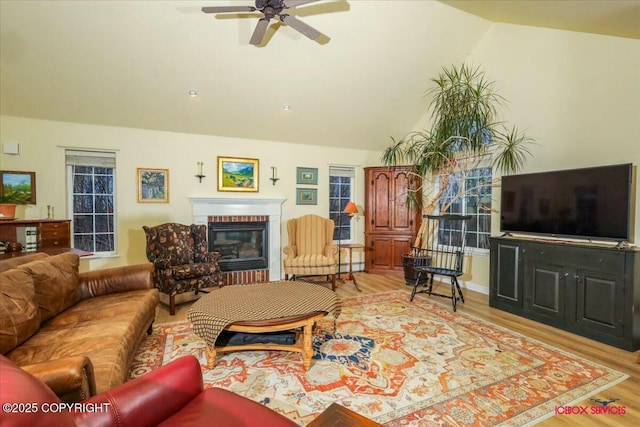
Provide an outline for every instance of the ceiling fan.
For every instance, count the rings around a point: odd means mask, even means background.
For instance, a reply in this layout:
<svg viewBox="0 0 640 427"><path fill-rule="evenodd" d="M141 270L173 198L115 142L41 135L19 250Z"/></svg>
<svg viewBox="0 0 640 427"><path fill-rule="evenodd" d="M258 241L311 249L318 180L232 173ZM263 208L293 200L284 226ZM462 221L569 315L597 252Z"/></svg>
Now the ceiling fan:
<svg viewBox="0 0 640 427"><path fill-rule="evenodd" d="M286 10L299 6L319 1L321 0L255 0L255 6L221 6L203 7L201 12L209 13L248 12L259 11L265 16L259 20L250 40L250 44L257 46L261 44L265 35L270 20L277 16L279 20L302 34L312 40L317 40L322 34L317 30L293 16L286 13Z"/></svg>

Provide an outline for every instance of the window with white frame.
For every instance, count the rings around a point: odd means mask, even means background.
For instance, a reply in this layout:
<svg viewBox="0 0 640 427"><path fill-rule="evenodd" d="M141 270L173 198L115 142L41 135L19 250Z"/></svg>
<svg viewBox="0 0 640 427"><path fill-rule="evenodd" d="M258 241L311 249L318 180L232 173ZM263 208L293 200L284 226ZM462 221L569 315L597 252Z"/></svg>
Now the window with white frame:
<svg viewBox="0 0 640 427"><path fill-rule="evenodd" d="M441 213L470 215L472 217L468 224L467 241L467 246L480 249L488 249L491 232L492 177L492 169L490 165L453 173L448 176L447 188L440 200L439 205Z"/></svg>
<svg viewBox="0 0 640 427"><path fill-rule="evenodd" d="M107 152L71 150L65 150L66 160L68 193L68 210L71 214L72 224L72 240L74 248L98 254L111 254L115 252L116 244L116 217L115 202L116 198L115 175L116 165L114 152Z"/></svg>
<svg viewBox="0 0 640 427"><path fill-rule="evenodd" d="M354 179L355 181L355 167L345 166L329 166L329 216L335 223L333 240L337 241L346 242L351 241L354 234L352 229L353 225L352 218L343 211L349 202L354 200L355 190Z"/></svg>

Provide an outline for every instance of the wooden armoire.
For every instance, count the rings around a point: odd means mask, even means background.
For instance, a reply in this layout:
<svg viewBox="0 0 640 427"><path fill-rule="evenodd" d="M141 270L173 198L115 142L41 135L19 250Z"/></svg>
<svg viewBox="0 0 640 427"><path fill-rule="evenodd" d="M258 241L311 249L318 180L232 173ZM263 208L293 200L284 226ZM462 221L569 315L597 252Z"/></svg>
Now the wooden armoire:
<svg viewBox="0 0 640 427"><path fill-rule="evenodd" d="M409 209L406 202L408 188L418 188L419 183L409 174L410 166L397 166L395 167L365 167L365 272L387 272L395 270L402 270L402 254L409 252L421 222L421 209Z"/></svg>

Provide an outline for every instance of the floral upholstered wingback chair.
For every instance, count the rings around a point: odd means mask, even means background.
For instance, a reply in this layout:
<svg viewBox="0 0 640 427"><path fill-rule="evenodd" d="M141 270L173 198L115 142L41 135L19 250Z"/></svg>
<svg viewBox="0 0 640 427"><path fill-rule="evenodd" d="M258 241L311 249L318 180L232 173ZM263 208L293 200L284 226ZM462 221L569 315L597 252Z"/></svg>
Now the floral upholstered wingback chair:
<svg viewBox="0 0 640 427"><path fill-rule="evenodd" d="M285 280L289 280L290 274L295 280L296 276L326 275L335 291L337 265L338 261L338 247L333 242L334 220L311 214L296 218L290 219L287 224L289 243L283 250L286 256L283 261Z"/></svg>
<svg viewBox="0 0 640 427"><path fill-rule="evenodd" d="M148 260L154 264L154 282L159 291L169 295L169 305L170 315L175 315L175 296L181 293L193 291L197 294L200 289L209 287L220 286L222 282L222 274L218 262L219 252L209 252L206 237L206 225L186 225L175 223L166 223L161 225L151 227L143 226L146 236L146 252Z"/></svg>

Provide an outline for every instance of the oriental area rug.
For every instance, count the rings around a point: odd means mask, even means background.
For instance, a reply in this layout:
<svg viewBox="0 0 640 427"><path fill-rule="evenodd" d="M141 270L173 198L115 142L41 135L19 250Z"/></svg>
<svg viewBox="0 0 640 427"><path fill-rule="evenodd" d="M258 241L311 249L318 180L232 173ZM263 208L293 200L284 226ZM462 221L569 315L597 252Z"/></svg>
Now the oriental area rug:
<svg viewBox="0 0 640 427"><path fill-rule="evenodd" d="M132 379L188 353L200 359L206 387L222 387L259 402L286 416L302 426L307 425L334 401L386 426L426 426L443 425L516 426L531 425L553 415L555 407L574 404L626 379L626 375L465 314L419 296L411 303L403 290L345 299L335 332L333 319L324 320L317 325L313 337L314 356L311 369L304 371L300 353L277 351L243 351L219 355L214 370L206 369L205 343L193 332L189 321L157 325L138 351L130 375Z"/></svg>

